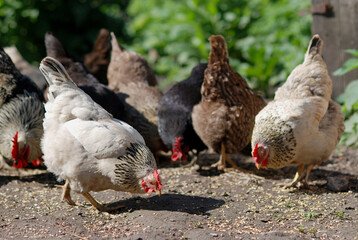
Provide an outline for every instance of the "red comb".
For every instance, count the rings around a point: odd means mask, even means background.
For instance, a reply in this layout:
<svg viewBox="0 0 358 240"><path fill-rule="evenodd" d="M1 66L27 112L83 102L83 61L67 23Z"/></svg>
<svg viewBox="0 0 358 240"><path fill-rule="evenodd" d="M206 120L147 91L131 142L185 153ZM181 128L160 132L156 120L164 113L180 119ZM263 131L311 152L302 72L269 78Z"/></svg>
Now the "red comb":
<svg viewBox="0 0 358 240"><path fill-rule="evenodd" d="M253 157L258 157L258 143L256 143L255 147L252 154Z"/></svg>
<svg viewBox="0 0 358 240"><path fill-rule="evenodd" d="M159 176L159 174L155 168L153 171L153 174L155 178L158 185L158 190L161 190L162 186Z"/></svg>
<svg viewBox="0 0 358 240"><path fill-rule="evenodd" d="M36 159L37 160L32 161L33 166L39 166L45 161L41 158L43 157L40 157Z"/></svg>
<svg viewBox="0 0 358 240"><path fill-rule="evenodd" d="M175 137L174 148L178 149L176 150L178 151L182 151L181 148L181 141L184 139L181 137L177 137L176 139Z"/></svg>
<svg viewBox="0 0 358 240"><path fill-rule="evenodd" d="M13 145L12 151L11 154L14 160L15 159L16 159L18 155L18 133L17 131L12 141Z"/></svg>
<svg viewBox="0 0 358 240"><path fill-rule="evenodd" d="M12 149L11 154L13 158L14 162L13 166L16 168L23 168L28 166L28 164L27 159L30 153L30 147L26 145L23 147L22 151L19 157L19 151L18 136L18 132L16 132L12 141L13 145Z"/></svg>
<svg viewBox="0 0 358 240"><path fill-rule="evenodd" d="M171 158L173 161L177 161L178 159L182 159L182 161L185 161L187 156L186 155L185 153L189 151L189 147L187 145L184 150L184 152L181 147L181 141L184 139L181 137L176 137L173 146L173 153Z"/></svg>

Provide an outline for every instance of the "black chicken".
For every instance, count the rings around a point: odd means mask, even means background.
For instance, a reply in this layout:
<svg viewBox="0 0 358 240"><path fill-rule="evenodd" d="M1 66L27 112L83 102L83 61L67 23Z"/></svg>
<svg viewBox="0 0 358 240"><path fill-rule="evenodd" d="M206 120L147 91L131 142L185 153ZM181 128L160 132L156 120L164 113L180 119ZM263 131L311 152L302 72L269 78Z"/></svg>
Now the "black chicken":
<svg viewBox="0 0 358 240"><path fill-rule="evenodd" d="M173 149L172 160L174 161L181 160L185 161L187 157L186 153L190 150L195 149L198 151L204 150L206 147L193 128L191 116L193 106L200 102L201 98L201 94L200 91L204 76L204 72L207 67L207 64L202 63L194 67L189 78L173 85L161 99L159 103L158 114L158 130L161 137L166 146Z"/></svg>

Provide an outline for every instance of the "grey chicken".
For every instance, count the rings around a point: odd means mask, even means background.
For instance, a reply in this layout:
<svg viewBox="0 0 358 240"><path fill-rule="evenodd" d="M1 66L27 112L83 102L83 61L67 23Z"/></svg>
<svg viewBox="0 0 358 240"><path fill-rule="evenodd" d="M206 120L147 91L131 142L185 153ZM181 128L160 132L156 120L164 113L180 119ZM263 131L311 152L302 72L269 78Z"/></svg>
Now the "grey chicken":
<svg viewBox="0 0 358 240"><path fill-rule="evenodd" d="M191 115L193 107L200 102L201 98L200 90L204 77L204 72L207 67L207 64L201 63L194 67L190 76L186 79L173 85L163 96L160 100L158 110L158 129L160 135L167 147L173 151L172 158L173 161L181 160L185 161L187 157L187 152L195 148L198 152L204 150L206 147L193 128Z"/></svg>
<svg viewBox="0 0 358 240"><path fill-rule="evenodd" d="M20 73L13 63L9 56L5 53L4 49L0 47L0 153L2 160L18 168L26 167L31 161L35 165L39 165L41 161L42 152L40 147L40 143L43 132L42 122L44 117L43 95L34 82L30 79Z"/></svg>
<svg viewBox="0 0 358 240"><path fill-rule="evenodd" d="M90 195L90 191L101 191L109 189L134 193L157 192L160 196L162 185L156 167L156 162L152 153L145 144L141 135L129 125L112 117L108 112L95 102L84 92L76 86L60 62L51 57L47 57L40 63L40 69L49 85L48 101L45 106L46 110L44 122L44 135L41 143L44 154L43 158L49 171L53 172L58 178L66 180L62 197L70 204L75 204L72 200L70 194L71 189L82 194L95 208L101 211L108 211L117 209L119 207L109 207L98 202Z"/></svg>
<svg viewBox="0 0 358 240"><path fill-rule="evenodd" d="M328 74L327 68L322 56L323 41L318 35L314 35L309 45L305 57L304 62L298 66L292 71L287 80L276 92L274 100L267 105L256 117L252 140L253 158L257 167L280 168L287 166L298 166L298 170L290 186L296 186L298 182L307 183L311 169L316 165L320 164L328 159L339 140L344 130L344 117L341 111L341 107L331 99L332 87L332 82Z"/></svg>

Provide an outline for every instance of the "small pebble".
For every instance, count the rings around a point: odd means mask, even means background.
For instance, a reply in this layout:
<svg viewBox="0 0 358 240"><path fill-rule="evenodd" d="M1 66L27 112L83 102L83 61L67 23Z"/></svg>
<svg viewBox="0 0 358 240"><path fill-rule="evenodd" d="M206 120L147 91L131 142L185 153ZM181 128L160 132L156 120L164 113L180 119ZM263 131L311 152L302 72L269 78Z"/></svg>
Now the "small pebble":
<svg viewBox="0 0 358 240"><path fill-rule="evenodd" d="M347 191L348 190L349 182L346 178L342 177L327 177L327 188L332 191L337 192Z"/></svg>
<svg viewBox="0 0 358 240"><path fill-rule="evenodd" d="M218 234L216 233L211 233L209 234L213 237L218 237Z"/></svg>

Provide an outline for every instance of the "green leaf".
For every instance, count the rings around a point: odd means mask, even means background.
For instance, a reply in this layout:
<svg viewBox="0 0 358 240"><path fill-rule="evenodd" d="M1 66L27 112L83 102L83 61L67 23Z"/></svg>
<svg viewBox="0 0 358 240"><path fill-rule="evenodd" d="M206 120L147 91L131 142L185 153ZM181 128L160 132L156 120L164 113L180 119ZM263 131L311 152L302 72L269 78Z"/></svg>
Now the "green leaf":
<svg viewBox="0 0 358 240"><path fill-rule="evenodd" d="M347 86L345 90L337 99L338 102L343 103L347 109L347 111L351 111L353 109L353 105L357 102L358 102L358 80L353 80L355 81L351 81Z"/></svg>
<svg viewBox="0 0 358 240"><path fill-rule="evenodd" d="M346 61L341 68L337 69L333 74L333 75L338 76L344 75L345 74L357 68L358 68L358 58L351 58Z"/></svg>
<svg viewBox="0 0 358 240"><path fill-rule="evenodd" d="M358 57L358 50L354 49L347 49L344 51L356 57Z"/></svg>

